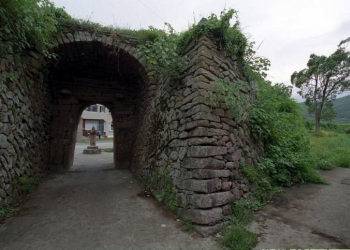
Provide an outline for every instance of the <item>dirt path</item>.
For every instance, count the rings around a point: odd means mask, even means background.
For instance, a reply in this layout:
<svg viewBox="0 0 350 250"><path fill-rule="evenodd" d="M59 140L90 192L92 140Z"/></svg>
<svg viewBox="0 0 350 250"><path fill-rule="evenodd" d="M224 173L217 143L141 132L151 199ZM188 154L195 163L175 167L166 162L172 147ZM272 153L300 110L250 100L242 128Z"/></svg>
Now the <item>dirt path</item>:
<svg viewBox="0 0 350 250"><path fill-rule="evenodd" d="M53 176L48 180L41 184L39 188L32 194L30 199L23 205L23 211L20 216L9 219L5 224L0 225L0 249L5 250L43 249L47 250L54 249L190 249L217 249L216 242L211 238L203 238L184 232L180 229L180 222L160 207L150 198L138 196L144 191L129 171L113 170L112 153L103 153L99 156L83 155L78 145L76 153L75 164L70 171L65 174Z"/></svg>
<svg viewBox="0 0 350 250"><path fill-rule="evenodd" d="M287 192L279 197L263 211L258 212L255 217L255 220L251 226L252 230L259 235L259 242L254 249L281 248L287 249L294 248L300 249L311 248L350 248L350 169L336 168L331 171L322 171L321 173L324 178L329 181L330 185L313 185L309 184L296 186L289 188Z"/></svg>

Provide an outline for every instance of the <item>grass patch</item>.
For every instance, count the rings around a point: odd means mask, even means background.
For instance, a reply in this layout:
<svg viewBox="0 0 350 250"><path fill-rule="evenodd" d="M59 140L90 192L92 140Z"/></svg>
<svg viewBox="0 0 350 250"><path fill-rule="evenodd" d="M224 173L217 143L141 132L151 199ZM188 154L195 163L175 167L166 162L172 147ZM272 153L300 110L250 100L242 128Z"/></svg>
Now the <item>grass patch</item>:
<svg viewBox="0 0 350 250"><path fill-rule="evenodd" d="M1 223L6 219L12 217L16 215L20 212L20 209L17 207L10 206L9 204L4 204L0 209L0 223Z"/></svg>
<svg viewBox="0 0 350 250"><path fill-rule="evenodd" d="M109 153L113 153L114 152L114 148L102 148L101 151Z"/></svg>
<svg viewBox="0 0 350 250"><path fill-rule="evenodd" d="M13 185L19 189L19 190L22 194L26 194L30 193L38 186L39 182L39 181L38 177L30 177L23 176L19 177L16 177L14 180Z"/></svg>
<svg viewBox="0 0 350 250"><path fill-rule="evenodd" d="M322 131L321 134L312 134L311 139L310 165L314 168L325 170L330 170L335 167L339 167L350 168L350 136L344 133L340 133L332 131Z"/></svg>
<svg viewBox="0 0 350 250"><path fill-rule="evenodd" d="M193 232L195 228L191 220L187 218L183 218L182 221L182 226L185 231L189 232Z"/></svg>
<svg viewBox="0 0 350 250"><path fill-rule="evenodd" d="M257 236L253 233L244 228L242 225L237 225L235 226L228 226L224 231L224 236L219 240L222 245L230 249L234 249L247 250L251 249L257 242Z"/></svg>
<svg viewBox="0 0 350 250"><path fill-rule="evenodd" d="M263 206L259 201L240 200L232 203L232 214L230 220L230 225L223 229L222 236L219 241L222 245L230 249L240 249L247 250L252 248L257 242L257 236L253 233L246 229L245 226L253 220L254 211L260 210Z"/></svg>

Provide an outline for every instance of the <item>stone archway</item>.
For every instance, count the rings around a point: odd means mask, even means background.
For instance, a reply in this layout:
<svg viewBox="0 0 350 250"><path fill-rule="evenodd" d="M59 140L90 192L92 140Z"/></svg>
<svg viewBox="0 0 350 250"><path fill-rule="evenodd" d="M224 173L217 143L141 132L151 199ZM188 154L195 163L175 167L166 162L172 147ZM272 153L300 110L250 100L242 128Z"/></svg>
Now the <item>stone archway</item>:
<svg viewBox="0 0 350 250"><path fill-rule="evenodd" d="M43 172L64 172L72 165L77 124L83 109L91 104L100 103L108 107L113 113L116 152L114 156L116 167L129 168L154 193L166 198L170 205L180 208L178 212L180 216L189 218L203 235L208 235L218 230L228 218L231 212L230 201L248 197L249 191L248 180L241 174L240 163L257 163L261 158L263 145L252 138L246 124L236 123L226 106L218 107L207 102L206 94L212 90L212 84L218 79L226 77L238 81L242 84L242 94L249 94L252 88L244 79L235 60L226 57L210 39L203 37L190 43L186 53L190 61L182 73L181 80L157 82L153 79L153 72L149 71L135 51L138 42L133 37L105 34L93 34L88 31L77 31L73 34L64 33L57 39L59 45L54 49L58 57L54 60L49 60L41 53L33 49L29 50L16 61L12 55L0 60L0 68L4 73L0 75L0 161L1 167L0 190L6 197L1 202L10 203L20 195L19 188L15 186L17 178L30 179Z"/></svg>
<svg viewBox="0 0 350 250"><path fill-rule="evenodd" d="M91 34L84 32L78 32L73 35L69 34L63 35L54 51L57 55L55 63L49 66L48 82L51 87L52 97L52 121L50 133L51 143L49 162L50 172L64 172L73 164L76 130L82 111L92 103L102 103L111 111L114 127L114 162L116 168L129 168L135 136L133 135L137 129L136 122L143 97L145 87L149 82L146 69L139 60L135 51L132 46L105 36L93 38Z"/></svg>

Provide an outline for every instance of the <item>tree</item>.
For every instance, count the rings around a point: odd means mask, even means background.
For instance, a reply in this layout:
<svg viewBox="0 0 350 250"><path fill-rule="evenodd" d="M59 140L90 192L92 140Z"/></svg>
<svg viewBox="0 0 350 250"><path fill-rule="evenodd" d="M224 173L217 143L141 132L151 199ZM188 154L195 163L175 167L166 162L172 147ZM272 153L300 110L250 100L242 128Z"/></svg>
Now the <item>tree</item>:
<svg viewBox="0 0 350 250"><path fill-rule="evenodd" d="M345 91L350 90L350 53L345 46L350 42L350 37L340 43L337 50L328 57L311 54L306 68L298 72L294 72L291 76L291 81L294 86L300 88L299 95L306 99L305 103L308 107L309 113L314 113L316 128L316 132L320 132L320 123L321 119L330 120L335 117L336 113L333 108L333 101L337 95Z"/></svg>

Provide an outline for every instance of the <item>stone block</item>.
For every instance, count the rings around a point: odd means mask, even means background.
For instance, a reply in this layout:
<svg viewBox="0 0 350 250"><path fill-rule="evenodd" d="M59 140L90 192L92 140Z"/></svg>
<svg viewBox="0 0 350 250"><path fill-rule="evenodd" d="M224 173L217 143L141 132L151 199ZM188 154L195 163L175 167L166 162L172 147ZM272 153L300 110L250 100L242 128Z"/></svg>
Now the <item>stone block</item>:
<svg viewBox="0 0 350 250"><path fill-rule="evenodd" d="M186 105L181 106L180 110L182 111L186 111L190 109L190 107L191 109L193 105L191 101L190 103L184 104Z"/></svg>
<svg viewBox="0 0 350 250"><path fill-rule="evenodd" d="M4 134L0 134L0 148L6 149L7 147L8 149L8 143L9 145L7 138L8 137Z"/></svg>
<svg viewBox="0 0 350 250"><path fill-rule="evenodd" d="M222 207L222 212L224 216L227 216L232 214L232 205L230 204L228 204Z"/></svg>
<svg viewBox="0 0 350 250"><path fill-rule="evenodd" d="M210 128L209 131L209 135L212 136L222 136L229 135L229 132L225 130L221 129Z"/></svg>
<svg viewBox="0 0 350 250"><path fill-rule="evenodd" d="M5 199L7 195L5 191L6 190L0 189L0 197L4 199Z"/></svg>
<svg viewBox="0 0 350 250"><path fill-rule="evenodd" d="M190 179L192 180L187 180L179 181L177 184L177 185L180 189L197 192L202 193L212 193L217 191L221 189L221 181L220 179L202 180L198 180Z"/></svg>
<svg viewBox="0 0 350 250"><path fill-rule="evenodd" d="M189 199L189 204L190 204L197 208L209 208L216 207L228 204L234 200L234 197L231 191L228 191L224 192L220 192L208 194L196 194L189 196L188 201Z"/></svg>
<svg viewBox="0 0 350 250"><path fill-rule="evenodd" d="M225 191L230 190L231 186L232 186L232 182L222 182L221 186L221 190Z"/></svg>
<svg viewBox="0 0 350 250"><path fill-rule="evenodd" d="M204 137L209 135L209 129L205 127L198 127L188 133L188 137Z"/></svg>
<svg viewBox="0 0 350 250"><path fill-rule="evenodd" d="M186 140L174 139L176 140L172 140L169 144L169 147L183 147L188 145L188 141Z"/></svg>
<svg viewBox="0 0 350 250"><path fill-rule="evenodd" d="M206 120L214 122L220 122L220 117L213 115L207 112L197 112L193 114L192 117L193 120ZM205 107L207 107L206 105Z"/></svg>
<svg viewBox="0 0 350 250"><path fill-rule="evenodd" d="M193 169L223 169L225 166L225 162L223 161L217 160L213 158L185 158L182 163L182 167L184 168Z"/></svg>
<svg viewBox="0 0 350 250"><path fill-rule="evenodd" d="M174 161L176 161L178 158L178 152L176 151L172 151L170 154L169 158Z"/></svg>
<svg viewBox="0 0 350 250"><path fill-rule="evenodd" d="M183 115L185 116L183 117L187 117L192 116L198 113L199 112L210 112L210 108L207 106L203 104L199 104L199 105L193 107ZM205 118L202 119L205 120Z"/></svg>
<svg viewBox="0 0 350 250"><path fill-rule="evenodd" d="M209 127L220 129L223 128L223 124L215 122L210 122Z"/></svg>
<svg viewBox="0 0 350 250"><path fill-rule="evenodd" d="M198 97L193 98L192 103L192 105L202 104L206 104L207 106L208 99L206 97L202 96L198 96ZM209 103L208 106L211 106Z"/></svg>
<svg viewBox="0 0 350 250"><path fill-rule="evenodd" d="M179 205L186 206L187 204L187 199L185 194L179 193L181 194L176 194L176 201Z"/></svg>
<svg viewBox="0 0 350 250"><path fill-rule="evenodd" d="M239 149L235 151L232 156L233 160L233 161L237 161L241 160L241 159L243 156L244 155L242 150L240 149Z"/></svg>
<svg viewBox="0 0 350 250"><path fill-rule="evenodd" d="M213 225L220 221L223 218L222 213L222 209L220 208L214 208L212 209L192 209L180 211L179 214L182 218L187 218L191 220L194 223L202 225Z"/></svg>
<svg viewBox="0 0 350 250"><path fill-rule="evenodd" d="M209 121L207 120L195 120L197 121L192 121L183 125L180 130L190 130L194 128L201 127L208 127L209 125Z"/></svg>
<svg viewBox="0 0 350 250"><path fill-rule="evenodd" d="M209 84L205 82L202 82L199 81L195 82L192 84L192 88L195 89L203 89L207 91L212 91L212 86Z"/></svg>
<svg viewBox="0 0 350 250"><path fill-rule="evenodd" d="M241 199L239 198L241 197L239 188L236 186L234 187L233 187L231 191L233 195L235 200Z"/></svg>
<svg viewBox="0 0 350 250"><path fill-rule="evenodd" d="M210 145L217 146L218 144L218 143L217 139L213 138L203 137L197 137L195 138L189 138L188 140L188 144L189 146L202 145Z"/></svg>
<svg viewBox="0 0 350 250"><path fill-rule="evenodd" d="M183 105L189 102L193 102L191 101L198 97L205 97L207 95L207 91L203 89L197 89L199 90L195 91L191 94L187 96L187 97L183 99L182 104Z"/></svg>
<svg viewBox="0 0 350 250"><path fill-rule="evenodd" d="M191 94L192 92L193 91L189 88L186 88L183 93L184 96L187 96Z"/></svg>
<svg viewBox="0 0 350 250"><path fill-rule="evenodd" d="M217 80L218 77L216 76L211 72L205 69L200 68L199 70L198 68L198 70L194 72L194 76L198 76L201 75L208 79L208 80L213 81Z"/></svg>
<svg viewBox="0 0 350 250"><path fill-rule="evenodd" d="M227 153L227 149L226 147L212 146L193 146L189 148L187 152L187 157L202 158L219 155L224 155Z"/></svg>
<svg viewBox="0 0 350 250"><path fill-rule="evenodd" d="M223 178L227 178L231 176L231 171L229 170L224 170L206 169L196 169L192 171L192 175L194 179L206 179Z"/></svg>

